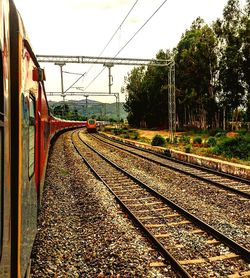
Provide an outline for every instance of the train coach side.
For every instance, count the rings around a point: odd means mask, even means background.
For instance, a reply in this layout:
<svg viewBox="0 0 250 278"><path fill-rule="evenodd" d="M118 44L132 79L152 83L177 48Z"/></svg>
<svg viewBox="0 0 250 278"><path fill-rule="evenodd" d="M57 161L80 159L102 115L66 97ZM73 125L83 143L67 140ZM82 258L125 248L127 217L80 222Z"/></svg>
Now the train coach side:
<svg viewBox="0 0 250 278"><path fill-rule="evenodd" d="M42 123L41 118L45 117L44 122L48 121L48 112L42 116L40 110L42 105L41 92L43 87L42 83L44 75L38 64L29 42L27 34L20 16L15 7L14 3L10 0L10 52L11 96L11 277L24 277L30 263L30 256L37 229L37 213L39 205L40 191L40 174L39 156L42 154L36 151L36 146L42 147L41 143L47 144L48 136L40 140L41 136L39 127Z"/></svg>
<svg viewBox="0 0 250 278"><path fill-rule="evenodd" d="M74 122L57 119L50 115L44 85L45 76L43 71L40 67L30 45L22 20L12 0L0 0L0 48L1 52L0 63L0 183L0 277L24 277L29 271L31 252L37 229L37 216L41 202L50 142L55 134L66 129L85 126L85 122Z"/></svg>
<svg viewBox="0 0 250 278"><path fill-rule="evenodd" d="M0 0L0 49L1 53L0 58L0 277L6 277L6 274L10 273L11 254L10 245L11 238L10 221L11 208L10 187L11 183L10 178L11 177L10 170L10 156L11 152L10 145L10 96L9 92L10 86L10 59L9 55L10 51L9 36L9 2L6 0Z"/></svg>

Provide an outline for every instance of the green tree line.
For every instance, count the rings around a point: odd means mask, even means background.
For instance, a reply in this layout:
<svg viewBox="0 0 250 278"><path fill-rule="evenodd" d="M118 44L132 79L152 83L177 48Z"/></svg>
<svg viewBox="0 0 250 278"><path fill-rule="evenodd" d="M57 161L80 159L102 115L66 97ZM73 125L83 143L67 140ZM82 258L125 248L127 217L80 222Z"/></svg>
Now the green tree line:
<svg viewBox="0 0 250 278"><path fill-rule="evenodd" d="M245 6L241 7L238 0L229 0L223 11L223 17L215 21L210 25L206 24L202 18L197 18L182 36L176 48L166 51L160 50L156 55L156 59L175 59L176 115L177 127L182 128L186 127L209 128L233 128L232 123L243 122L250 122L250 0L247 0ZM124 90L127 94L125 108L128 113L128 121L132 126L143 127L167 127L168 119L168 67L156 67L149 64L147 67L136 67L125 78Z"/></svg>

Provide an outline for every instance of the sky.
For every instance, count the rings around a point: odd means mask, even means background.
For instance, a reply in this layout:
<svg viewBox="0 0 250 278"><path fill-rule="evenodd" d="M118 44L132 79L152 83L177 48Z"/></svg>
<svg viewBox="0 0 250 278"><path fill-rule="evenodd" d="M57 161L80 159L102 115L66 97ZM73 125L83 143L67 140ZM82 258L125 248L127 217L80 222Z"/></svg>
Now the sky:
<svg viewBox="0 0 250 278"><path fill-rule="evenodd" d="M136 1L132 0L45 0L41 1L33 0L14 0L23 20L33 50L36 55L69 55L92 56L98 57L101 52ZM218 18L222 18L223 10L228 0L168 0L145 26L121 52L118 58L138 58L153 59L160 49L166 50L176 47L183 33L190 28L191 23L199 16L209 24ZM138 0L132 11L102 55L106 57L114 57L117 53L164 1L160 0ZM90 83L103 68L103 65L77 64L66 64L62 69L67 72L87 74L77 82L75 86L84 88L85 92L108 92L108 69L106 68L98 78L89 87ZM47 92L61 92L60 67L53 64L41 63L41 67L45 69L46 75L45 87ZM112 93L120 93L120 100L125 101L125 95L121 93L121 88L124 84L124 78L133 67L116 65L110 69L113 77ZM63 77L64 91L75 82L79 75L64 73ZM114 96L101 97L91 96L90 99L106 102L115 102ZM48 96L48 100L61 100L61 97ZM66 96L66 100L84 98L82 97ZM70 91L80 91L75 88ZM244 4L244 0L239 1Z"/></svg>

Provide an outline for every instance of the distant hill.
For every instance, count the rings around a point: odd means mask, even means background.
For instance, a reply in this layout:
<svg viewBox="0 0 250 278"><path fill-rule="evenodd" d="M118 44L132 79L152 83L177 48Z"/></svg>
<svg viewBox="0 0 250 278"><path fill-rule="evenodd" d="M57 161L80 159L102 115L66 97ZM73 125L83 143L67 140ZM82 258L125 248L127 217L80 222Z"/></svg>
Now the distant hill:
<svg viewBox="0 0 250 278"><path fill-rule="evenodd" d="M117 111L118 113L116 106L118 105L115 103L104 103L92 100L87 100L87 106L86 103L86 99L81 99L83 100L71 100L65 101L65 105L67 105L69 109L70 112L75 113L76 113L77 110L78 115L80 115L86 117L100 117L103 119L117 119ZM48 101L49 106L52 113L54 112L55 107L63 106L63 101ZM124 121L127 117L127 113L124 109L123 106L124 102L120 102L119 104L120 108L120 119L124 119Z"/></svg>

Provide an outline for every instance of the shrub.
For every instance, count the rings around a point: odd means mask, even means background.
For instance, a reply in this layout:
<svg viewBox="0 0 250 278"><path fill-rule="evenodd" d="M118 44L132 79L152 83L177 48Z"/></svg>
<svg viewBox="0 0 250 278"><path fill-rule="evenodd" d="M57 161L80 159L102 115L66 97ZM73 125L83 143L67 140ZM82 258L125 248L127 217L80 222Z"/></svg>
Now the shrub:
<svg viewBox="0 0 250 278"><path fill-rule="evenodd" d="M190 137L185 135L184 135L180 137L180 142L185 144L189 144L190 142Z"/></svg>
<svg viewBox="0 0 250 278"><path fill-rule="evenodd" d="M216 134L221 133L221 134L226 133L220 128L213 128L215 129L210 129L209 131L209 135L212 136L216 136Z"/></svg>
<svg viewBox="0 0 250 278"><path fill-rule="evenodd" d="M136 139L136 141L139 137L139 133L137 131L133 131L133 132L131 136L132 139Z"/></svg>
<svg viewBox="0 0 250 278"><path fill-rule="evenodd" d="M173 143L176 144L178 144L178 137L176 135L173 139Z"/></svg>
<svg viewBox="0 0 250 278"><path fill-rule="evenodd" d="M151 144L151 145L156 146L163 146L166 142L166 140L160 135L156 134L153 138Z"/></svg>
<svg viewBox="0 0 250 278"><path fill-rule="evenodd" d="M184 148L186 153L190 153L192 148L190 144L186 145Z"/></svg>
<svg viewBox="0 0 250 278"><path fill-rule="evenodd" d="M215 138L220 138L224 136L225 136L225 132L219 132L215 134Z"/></svg>
<svg viewBox="0 0 250 278"><path fill-rule="evenodd" d="M118 135L122 133L122 130L118 128L114 128L116 129L113 129L113 133L116 135Z"/></svg>
<svg viewBox="0 0 250 278"><path fill-rule="evenodd" d="M241 129L236 132L240 135L244 135L242 136L247 135L247 130L245 129Z"/></svg>
<svg viewBox="0 0 250 278"><path fill-rule="evenodd" d="M168 136L166 139L167 144L168 143L170 143L170 138Z"/></svg>
<svg viewBox="0 0 250 278"><path fill-rule="evenodd" d="M193 141L194 144L201 144L202 142L202 138L198 136L194 138Z"/></svg>
<svg viewBox="0 0 250 278"><path fill-rule="evenodd" d="M130 138L128 133L124 133L122 136L123 138L128 139Z"/></svg>
<svg viewBox="0 0 250 278"><path fill-rule="evenodd" d="M226 137L218 144L214 147L213 152L220 155L221 154L225 156L226 157L231 158L233 157L246 160L249 159L250 155L250 137L248 136L239 136L235 137Z"/></svg>
<svg viewBox="0 0 250 278"><path fill-rule="evenodd" d="M214 138L216 137L209 137L207 141L207 145L210 147L212 147L216 145L217 143L216 139Z"/></svg>

